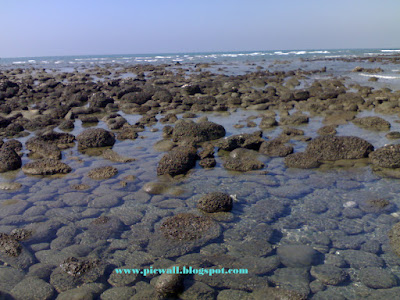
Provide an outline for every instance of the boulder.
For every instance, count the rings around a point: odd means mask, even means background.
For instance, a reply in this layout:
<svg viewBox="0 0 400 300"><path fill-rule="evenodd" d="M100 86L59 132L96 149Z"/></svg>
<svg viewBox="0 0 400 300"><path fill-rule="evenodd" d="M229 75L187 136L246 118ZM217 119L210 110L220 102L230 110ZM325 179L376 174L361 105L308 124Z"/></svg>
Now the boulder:
<svg viewBox="0 0 400 300"><path fill-rule="evenodd" d="M316 157L319 160L333 161L343 159L358 159L367 157L374 149L372 144L358 137L350 136L337 136L327 135L325 136L320 136L310 141L307 146L306 151L309 154Z"/></svg>
<svg viewBox="0 0 400 300"><path fill-rule="evenodd" d="M0 173L18 169L20 168L22 164L21 157L12 149L5 147L6 148L2 148L4 147L0 148Z"/></svg>
<svg viewBox="0 0 400 300"><path fill-rule="evenodd" d="M113 146L115 142L115 139L114 134L104 129L100 128L91 128L84 131L80 134L77 136L78 146L81 149L100 147Z"/></svg>
<svg viewBox="0 0 400 300"><path fill-rule="evenodd" d="M203 237L208 235L216 237L220 235L220 229L218 225L210 218L202 216L198 216L190 213L180 213L176 215L168 218L161 224L160 229L164 236L170 239L176 240L180 240L189 241L199 239Z"/></svg>
<svg viewBox="0 0 400 300"><path fill-rule="evenodd" d="M118 173L118 169L114 168L116 167L108 166L104 166L106 167L101 167L95 168L90 171L89 170L88 176L89 178L97 180L101 180L108 179L114 176Z"/></svg>
<svg viewBox="0 0 400 300"><path fill-rule="evenodd" d="M262 155L263 154L273 157L284 157L288 155L293 153L294 150L293 146L287 145L280 139L273 139L275 140L266 141L261 144L259 151Z"/></svg>
<svg viewBox="0 0 400 300"><path fill-rule="evenodd" d="M169 295L173 295L178 293L182 291L184 287L183 282L184 276L179 274L170 274L164 273L158 277L156 282L155 285L155 290L160 294L165 296Z"/></svg>
<svg viewBox="0 0 400 300"><path fill-rule="evenodd" d="M288 155L284 160L286 167L293 168L307 169L316 168L320 166L321 164L316 157L305 152L299 152L301 153L296 153Z"/></svg>
<svg viewBox="0 0 400 300"><path fill-rule="evenodd" d="M196 160L197 158L196 149L191 147L176 147L163 156L159 162L157 168L157 175L161 175L168 174L174 176L185 173L195 166Z"/></svg>
<svg viewBox="0 0 400 300"><path fill-rule="evenodd" d="M237 148L245 148L250 149L257 150L261 147L260 146L264 140L262 138L262 131L258 131L251 134L247 134L247 133L231 136L220 140L216 143L216 146L221 150L231 151Z"/></svg>
<svg viewBox="0 0 400 300"><path fill-rule="evenodd" d="M51 159L47 158L49 159L43 159L28 163L23 166L22 169L23 172L28 175L44 175L61 174L65 174L70 172L73 170L68 165L57 160Z"/></svg>
<svg viewBox="0 0 400 300"><path fill-rule="evenodd" d="M209 121L205 121L197 123L189 120L181 120L177 121L172 135L173 141L177 142L181 141L186 140L192 141L196 143L217 139L225 136L226 132L223 126Z"/></svg>
<svg viewBox="0 0 400 300"><path fill-rule="evenodd" d="M391 126L391 124L387 121L380 117L374 116L370 116L366 117L363 117L354 119L352 122L356 125L360 127L372 130L383 131L389 130Z"/></svg>
<svg viewBox="0 0 400 300"><path fill-rule="evenodd" d="M264 130L272 128L278 125L277 121L276 121L275 117L271 116L264 116L261 120L259 127Z"/></svg>
<svg viewBox="0 0 400 300"><path fill-rule="evenodd" d="M388 145L378 149L371 153L370 153L369 157L371 162L374 166L385 168L400 168L400 145L398 144L396 145Z"/></svg>
<svg viewBox="0 0 400 300"><path fill-rule="evenodd" d="M25 145L27 149L31 151L31 153L38 155L43 158L57 159L61 159L62 155L60 149L54 144L44 141L37 137L35 137L28 140Z"/></svg>
<svg viewBox="0 0 400 300"><path fill-rule="evenodd" d="M209 213L220 212L224 212L231 211L232 207L233 201L230 195L224 193L218 192L213 192L205 195L199 199L197 206L197 208L201 210Z"/></svg>

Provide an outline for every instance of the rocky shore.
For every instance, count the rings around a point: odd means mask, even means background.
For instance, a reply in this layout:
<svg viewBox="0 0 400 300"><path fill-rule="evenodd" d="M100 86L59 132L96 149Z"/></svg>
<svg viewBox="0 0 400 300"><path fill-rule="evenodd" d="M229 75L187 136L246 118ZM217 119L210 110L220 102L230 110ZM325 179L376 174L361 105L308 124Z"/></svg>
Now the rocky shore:
<svg viewBox="0 0 400 300"><path fill-rule="evenodd" d="M396 298L400 290L400 221L398 180L400 176L400 90L378 89L346 80L346 75L359 72L378 73L382 63L397 64L399 59L375 57L367 60L356 58L341 63L369 62L369 67L348 68L348 74L334 77L326 67L304 70L269 71L262 67L245 75L229 76L211 72L208 65L145 65L92 67L83 71L65 72L40 69L12 69L0 71L0 262L0 298L28 299L25 293L28 286L33 299L316 299ZM203 268L248 268L248 275L183 276L116 274L114 268L168 268L175 265Z"/></svg>

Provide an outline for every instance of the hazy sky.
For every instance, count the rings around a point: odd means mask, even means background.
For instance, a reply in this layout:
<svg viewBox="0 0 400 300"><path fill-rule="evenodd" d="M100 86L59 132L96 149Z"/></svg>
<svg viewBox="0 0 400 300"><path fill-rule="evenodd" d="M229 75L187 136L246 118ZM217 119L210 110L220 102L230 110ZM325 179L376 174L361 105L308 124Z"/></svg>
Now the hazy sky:
<svg viewBox="0 0 400 300"><path fill-rule="evenodd" d="M0 0L0 57L102 54L128 54L151 53L222 51L349 48L400 48L400 0L245 0L195 0L78 0Z"/></svg>

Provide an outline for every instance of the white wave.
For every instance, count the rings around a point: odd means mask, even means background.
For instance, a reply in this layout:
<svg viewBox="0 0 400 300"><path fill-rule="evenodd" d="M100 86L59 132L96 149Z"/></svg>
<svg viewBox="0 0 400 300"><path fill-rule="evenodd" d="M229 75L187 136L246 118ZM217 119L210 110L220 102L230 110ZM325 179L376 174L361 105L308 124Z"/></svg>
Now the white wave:
<svg viewBox="0 0 400 300"><path fill-rule="evenodd" d="M36 63L36 60L28 60L28 63Z"/></svg>
<svg viewBox="0 0 400 300"><path fill-rule="evenodd" d="M27 62L25 61L17 61L13 62L13 64L24 64Z"/></svg>
<svg viewBox="0 0 400 300"><path fill-rule="evenodd" d="M274 54L279 55L289 55L289 53L281 52L283 51L275 51Z"/></svg>
<svg viewBox="0 0 400 300"><path fill-rule="evenodd" d="M380 75L370 74L360 73L361 76L368 77L374 77L384 79L400 79L400 76L394 76L384 75Z"/></svg>
<svg viewBox="0 0 400 300"><path fill-rule="evenodd" d="M292 51L288 53L298 55L303 55L307 53L307 51Z"/></svg>
<svg viewBox="0 0 400 300"><path fill-rule="evenodd" d="M400 52L400 50L381 50L381 52Z"/></svg>
<svg viewBox="0 0 400 300"><path fill-rule="evenodd" d="M55 64L59 64L63 62L64 61L55 61Z"/></svg>
<svg viewBox="0 0 400 300"><path fill-rule="evenodd" d="M155 58L160 59L165 59L163 58L168 59L173 58L170 56L155 56Z"/></svg>
<svg viewBox="0 0 400 300"><path fill-rule="evenodd" d="M324 50L325 51L320 50L322 51L311 51L307 53L314 54L330 54L331 52Z"/></svg>

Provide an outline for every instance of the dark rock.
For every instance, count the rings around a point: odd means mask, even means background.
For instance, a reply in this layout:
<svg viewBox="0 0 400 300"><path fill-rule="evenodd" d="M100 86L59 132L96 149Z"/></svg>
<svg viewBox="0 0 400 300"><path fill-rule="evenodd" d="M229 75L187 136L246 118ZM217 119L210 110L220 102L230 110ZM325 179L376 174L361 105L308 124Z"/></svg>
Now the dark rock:
<svg viewBox="0 0 400 300"><path fill-rule="evenodd" d="M306 297L310 292L309 284L310 282L310 278L308 268L279 268L273 273L275 274L269 277L269 278L274 285L278 286L283 289L292 291L298 293L304 297ZM266 299L271 299L269 298L263 298Z"/></svg>
<svg viewBox="0 0 400 300"><path fill-rule="evenodd" d="M157 169L157 175L161 175L168 174L174 176L185 173L195 166L197 156L196 152L198 151L194 148L180 147L176 147L163 156L158 164Z"/></svg>
<svg viewBox="0 0 400 300"><path fill-rule="evenodd" d="M53 299L54 295L54 288L50 284L43 280L35 277L31 277L27 276L21 281L11 290L10 294L16 299L39 299L48 300Z"/></svg>
<svg viewBox="0 0 400 300"><path fill-rule="evenodd" d="M387 145L372 152L369 156L372 164L375 166L386 168L400 168L400 145Z"/></svg>
<svg viewBox="0 0 400 300"><path fill-rule="evenodd" d="M12 236L8 235L4 233L0 233L0 252L7 254L8 256L12 256L14 257L18 256L21 252L22 248L21 246L16 239Z"/></svg>
<svg viewBox="0 0 400 300"><path fill-rule="evenodd" d="M311 247L306 245L282 245L277 249L277 253L280 258L282 263L286 266L291 268L306 267L310 266L318 262L318 252Z"/></svg>
<svg viewBox="0 0 400 300"><path fill-rule="evenodd" d="M111 103L111 104L115 102L114 101L112 98L108 97L102 92L97 92L99 93L95 93L90 97L89 102L91 107L105 108L107 105Z"/></svg>
<svg viewBox="0 0 400 300"><path fill-rule="evenodd" d="M322 136L323 135L335 135L337 133L336 128L338 126L334 125L327 125L318 129L317 133Z"/></svg>
<svg viewBox="0 0 400 300"><path fill-rule="evenodd" d="M257 150L259 149L261 144L264 140L260 137L262 137L262 131L258 131L251 134L241 134L228 137L220 140L216 143L217 147L221 150L231 151L237 148L244 148L248 149Z"/></svg>
<svg viewBox="0 0 400 300"><path fill-rule="evenodd" d="M296 291L292 290L288 290L284 288L267 287L260 290L256 290L251 294L254 300L263 300L267 299L276 300L306 300L307 298L308 297Z"/></svg>
<svg viewBox="0 0 400 300"><path fill-rule="evenodd" d="M259 152L266 155L273 157L284 157L288 155L293 153L294 149L293 146L287 145L280 139L278 139L280 138L272 140L263 142L260 147Z"/></svg>
<svg viewBox="0 0 400 300"><path fill-rule="evenodd" d="M306 100L310 97L310 93L308 91L304 90L297 90L293 93L294 99L294 100L298 101L302 101Z"/></svg>
<svg viewBox="0 0 400 300"><path fill-rule="evenodd" d="M318 137L309 142L305 151L319 160L333 161L343 159L357 159L367 157L374 149L373 145L366 141L360 138L351 136L336 136L329 135Z"/></svg>
<svg viewBox="0 0 400 300"><path fill-rule="evenodd" d="M61 174L65 174L70 172L73 170L68 165L57 160L51 159L43 159L25 164L22 168L22 170L25 174L30 175L44 175Z"/></svg>
<svg viewBox="0 0 400 300"><path fill-rule="evenodd" d="M92 129L87 129L77 136L78 145L80 149L84 149L88 148L99 147L113 146L115 142L114 134L107 131L107 130L99 128L90 128Z"/></svg>
<svg viewBox="0 0 400 300"><path fill-rule="evenodd" d="M199 161L199 165L204 168L212 168L216 166L216 160L213 158L205 158Z"/></svg>
<svg viewBox="0 0 400 300"><path fill-rule="evenodd" d="M25 145L27 149L43 158L57 159L61 159L62 155L60 150L55 144L44 141L37 137L35 137L28 140Z"/></svg>
<svg viewBox="0 0 400 300"><path fill-rule="evenodd" d="M176 124L173 132L172 137L175 142L182 141L186 139L190 140L196 143L217 139L225 136L225 131L224 127L218 124L212 122L206 121L198 123L194 123L193 121L185 120L179 120Z"/></svg>
<svg viewBox="0 0 400 300"><path fill-rule="evenodd" d="M194 240L199 238L210 230L215 231L216 224L213 220L209 218L188 213L181 213L167 219L162 223L160 228L163 234L168 238L176 240Z"/></svg>
<svg viewBox="0 0 400 300"><path fill-rule="evenodd" d="M229 157L231 158L226 158L223 164L224 167L229 170L242 172L246 172L248 171L261 169L264 167L264 163L261 162L254 158L249 157L237 158L233 158Z"/></svg>
<svg viewBox="0 0 400 300"><path fill-rule="evenodd" d="M91 259L70 257L65 260L61 263L59 268L56 268L53 272L50 277L50 284L60 293L70 289L72 289L82 285L98 281L104 274L105 270L105 266L99 261L95 259Z"/></svg>
<svg viewBox="0 0 400 300"><path fill-rule="evenodd" d="M3 145L1 147L5 149L12 149L16 152L18 153L18 152L22 151L23 146L21 142L17 140L13 139L12 139L3 143Z"/></svg>
<svg viewBox="0 0 400 300"><path fill-rule="evenodd" d="M304 124L307 124L309 121L309 117L303 114L299 113L295 113L292 115L286 116L282 116L280 119L279 124L282 125L289 125L296 126Z"/></svg>
<svg viewBox="0 0 400 300"><path fill-rule="evenodd" d="M309 169L314 168L318 168L321 164L318 160L318 158L306 152L301 153L300 151L300 153L296 153L288 155L284 160L286 167L291 168Z"/></svg>
<svg viewBox="0 0 400 300"><path fill-rule="evenodd" d="M99 121L97 117L96 116L86 115L80 115L78 119L82 121L82 123L98 123Z"/></svg>
<svg viewBox="0 0 400 300"><path fill-rule="evenodd" d="M111 161L125 163L135 161L135 159L126 157L120 155L116 152L110 149L106 149L102 154L102 157Z"/></svg>
<svg viewBox="0 0 400 300"><path fill-rule="evenodd" d="M182 291L184 286L183 285L183 281L184 277L182 275L178 274L170 274L164 273L158 277L156 282L155 285L155 289L159 294L164 295L173 295L178 293Z"/></svg>
<svg viewBox="0 0 400 300"><path fill-rule="evenodd" d="M311 275L322 282L323 283L329 285L337 285L345 281L348 277L348 276L345 271L333 265L325 264L321 265L311 267Z"/></svg>
<svg viewBox="0 0 400 300"><path fill-rule="evenodd" d="M70 275L76 277L82 275L87 272L98 264L99 264L99 260L94 260L78 259L74 257L70 257L65 260L60 266L61 270Z"/></svg>
<svg viewBox="0 0 400 300"><path fill-rule="evenodd" d="M264 130L265 129L269 129L274 127L278 125L277 121L276 121L275 117L271 116L264 116L261 121L259 127Z"/></svg>
<svg viewBox="0 0 400 300"><path fill-rule="evenodd" d="M21 228L17 228L13 230L12 230L10 234L16 241L23 241L29 239L32 235L32 231L25 229Z"/></svg>
<svg viewBox="0 0 400 300"><path fill-rule="evenodd" d="M368 267L383 267L384 263L383 259L374 254L367 252L355 250L342 250L341 253L345 260L351 267L356 269L360 269Z"/></svg>
<svg viewBox="0 0 400 300"><path fill-rule="evenodd" d="M389 271L381 268L375 267L366 267L368 268L361 269L359 275L361 282L370 288L377 289L386 289L391 288L397 285L397 280L396 276Z"/></svg>
<svg viewBox="0 0 400 300"><path fill-rule="evenodd" d="M124 140L129 139L133 140L137 138L138 136L138 129L133 127L126 127L124 126L117 134L117 138L120 140Z"/></svg>
<svg viewBox="0 0 400 300"><path fill-rule="evenodd" d="M231 211L232 209L233 201L230 195L224 193L218 192L213 192L205 195L200 198L197 205L197 208L204 211L209 213L220 212L224 212Z"/></svg>
<svg viewBox="0 0 400 300"><path fill-rule="evenodd" d="M280 136L285 137L291 137L300 136L304 135L304 131L300 129L292 128L284 128L280 135Z"/></svg>
<svg viewBox="0 0 400 300"><path fill-rule="evenodd" d="M58 127L59 129L64 130L70 130L74 129L74 121L70 120L64 120L63 123L62 121Z"/></svg>
<svg viewBox="0 0 400 300"><path fill-rule="evenodd" d="M200 94L202 93L202 91L199 85L186 85L182 87L184 91L187 95L191 95Z"/></svg>
<svg viewBox="0 0 400 300"><path fill-rule="evenodd" d="M368 129L382 131L389 130L391 126L390 123L382 118L374 116L371 116L367 117L357 118L352 121L355 125Z"/></svg>
<svg viewBox="0 0 400 300"><path fill-rule="evenodd" d="M386 134L386 138L391 139L400 139L400 132L394 131L392 132L390 132Z"/></svg>
<svg viewBox="0 0 400 300"><path fill-rule="evenodd" d="M394 253L396 253L399 257L400 255L400 222L398 223L396 223L391 229L388 234L390 242L391 247Z"/></svg>
<svg viewBox="0 0 400 300"><path fill-rule="evenodd" d="M114 176L118 173L118 169L114 168L116 167L108 166L104 166L106 167L100 167L93 169L90 172L89 170L88 176L89 178L97 180L101 180L108 179Z"/></svg>
<svg viewBox="0 0 400 300"><path fill-rule="evenodd" d="M12 149L6 147L2 147L1 149L0 147L0 173L18 169L21 167L22 163L20 156Z"/></svg>

